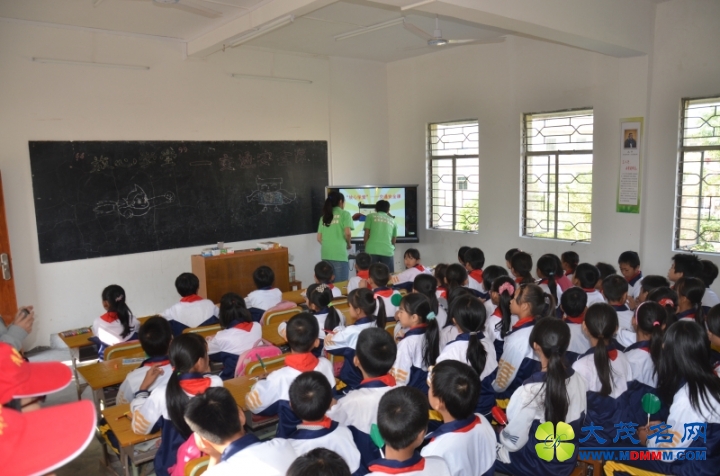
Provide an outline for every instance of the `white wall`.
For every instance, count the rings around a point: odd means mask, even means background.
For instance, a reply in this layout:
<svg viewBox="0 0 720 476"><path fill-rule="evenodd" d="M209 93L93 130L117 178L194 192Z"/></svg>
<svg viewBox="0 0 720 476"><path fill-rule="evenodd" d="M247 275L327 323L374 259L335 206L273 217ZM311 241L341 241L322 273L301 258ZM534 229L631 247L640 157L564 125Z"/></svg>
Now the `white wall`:
<svg viewBox="0 0 720 476"><path fill-rule="evenodd" d="M48 342L51 333L90 324L101 311L100 294L103 287L114 282L125 287L130 307L138 316L161 311L177 300L173 284L178 273L190 270L190 255L199 251L199 247L41 265L39 259L28 149L28 140L329 140L334 181L352 182L358 173L342 163L351 155L364 158L368 171L364 178L369 181L387 155L387 110L384 93L377 97L374 92L385 90L385 64L276 53L242 47L201 60L182 60L180 44L6 23L0 29L0 130L0 159L18 300L22 304L35 304L37 313L35 331L25 344L27 348ZM289 248L300 277L307 285L320 252L314 234L277 239ZM140 71L32 63L32 56L87 61L148 65L150 71ZM232 72L312 79L313 85L235 79L229 76ZM350 130L376 139L360 142ZM244 248L256 241L230 244ZM330 127L332 114L339 125Z"/></svg>

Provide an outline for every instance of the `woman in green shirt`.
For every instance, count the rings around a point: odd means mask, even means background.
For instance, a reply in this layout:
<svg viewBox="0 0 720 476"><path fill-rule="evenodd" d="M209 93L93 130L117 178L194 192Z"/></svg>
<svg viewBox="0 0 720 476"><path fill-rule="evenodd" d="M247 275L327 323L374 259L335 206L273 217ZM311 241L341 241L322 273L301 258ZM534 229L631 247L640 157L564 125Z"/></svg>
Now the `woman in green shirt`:
<svg viewBox="0 0 720 476"><path fill-rule="evenodd" d="M353 223L350 213L344 210L345 199L342 193L334 191L329 193L323 208L323 216L320 221L318 230L317 239L321 246L321 259L329 263L334 267L335 282L347 281L349 273L348 256L348 251L351 247L351 230L353 230Z"/></svg>

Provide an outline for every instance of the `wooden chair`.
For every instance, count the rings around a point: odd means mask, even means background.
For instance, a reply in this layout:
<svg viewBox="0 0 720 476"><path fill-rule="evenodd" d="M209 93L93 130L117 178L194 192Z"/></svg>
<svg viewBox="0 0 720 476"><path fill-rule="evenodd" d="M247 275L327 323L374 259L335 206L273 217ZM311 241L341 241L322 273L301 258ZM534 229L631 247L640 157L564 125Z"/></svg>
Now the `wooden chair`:
<svg viewBox="0 0 720 476"><path fill-rule="evenodd" d="M291 353L286 353L270 359L263 359L267 372L271 372L275 370L279 369L285 366L285 358ZM258 362L251 362L246 366L244 371L242 375L250 377L256 376L262 374L264 371L261 364Z"/></svg>
<svg viewBox="0 0 720 476"><path fill-rule="evenodd" d="M105 361L116 358L128 358L145 357L146 355L138 340L134 340L110 346L106 348L103 355Z"/></svg>
<svg viewBox="0 0 720 476"><path fill-rule="evenodd" d="M262 337L273 344L279 346L286 344L286 339L278 333L278 326L283 322L287 322L295 315L301 312L301 308L297 307L292 309L278 312L268 316L265 323L262 327Z"/></svg>
<svg viewBox="0 0 720 476"><path fill-rule="evenodd" d="M196 333L200 335L205 338L216 335L221 329L221 326L218 324L212 324L214 325L203 326L192 328L183 329L182 333L185 334L192 333Z"/></svg>
<svg viewBox="0 0 720 476"><path fill-rule="evenodd" d="M385 329L394 339L394 331L396 324L396 322L394 321L388 321L386 324Z"/></svg>
<svg viewBox="0 0 720 476"><path fill-rule="evenodd" d="M274 322L276 326L285 321L289 320L289 318L303 310L299 306L295 306L288 309L270 310L264 313L260 321L260 325L268 325ZM284 316L289 315L286 320Z"/></svg>
<svg viewBox="0 0 720 476"><path fill-rule="evenodd" d="M199 476L207 470L209 462L209 456L203 456L201 457L192 459L186 463L184 472L185 476Z"/></svg>

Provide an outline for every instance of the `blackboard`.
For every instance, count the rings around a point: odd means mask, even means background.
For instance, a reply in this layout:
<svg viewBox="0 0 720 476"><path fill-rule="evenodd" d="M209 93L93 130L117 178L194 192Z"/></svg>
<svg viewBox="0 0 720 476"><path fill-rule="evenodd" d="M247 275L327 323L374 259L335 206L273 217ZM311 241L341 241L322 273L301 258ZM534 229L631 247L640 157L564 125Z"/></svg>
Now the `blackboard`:
<svg viewBox="0 0 720 476"><path fill-rule="evenodd" d="M212 244L221 241L230 242L317 232L328 175L327 141L30 141L29 145L34 199L41 263L47 263Z"/></svg>

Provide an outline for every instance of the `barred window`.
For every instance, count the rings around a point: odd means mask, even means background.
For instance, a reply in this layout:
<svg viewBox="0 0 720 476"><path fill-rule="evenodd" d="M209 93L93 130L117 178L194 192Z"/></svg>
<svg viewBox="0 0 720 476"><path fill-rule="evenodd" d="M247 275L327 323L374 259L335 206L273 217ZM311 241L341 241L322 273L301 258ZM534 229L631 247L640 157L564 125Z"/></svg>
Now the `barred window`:
<svg viewBox="0 0 720 476"><path fill-rule="evenodd" d="M428 222L430 228L437 229L473 232L478 231L479 185L478 133L478 122L474 120L445 123L430 124L428 134L429 167L428 171L429 181L429 213Z"/></svg>
<svg viewBox="0 0 720 476"><path fill-rule="evenodd" d="M680 130L681 138L678 162L677 197L675 216L675 249L680 250L689 250L716 253L720 253L720 97L697 99L683 99Z"/></svg>
<svg viewBox="0 0 720 476"><path fill-rule="evenodd" d="M521 231L523 236L575 241L591 241L593 141L593 113L591 109L546 113L525 114L523 124L522 218Z"/></svg>

